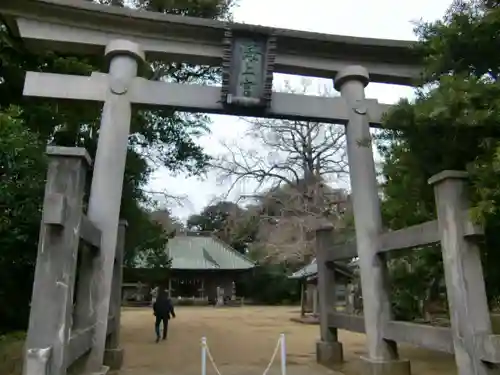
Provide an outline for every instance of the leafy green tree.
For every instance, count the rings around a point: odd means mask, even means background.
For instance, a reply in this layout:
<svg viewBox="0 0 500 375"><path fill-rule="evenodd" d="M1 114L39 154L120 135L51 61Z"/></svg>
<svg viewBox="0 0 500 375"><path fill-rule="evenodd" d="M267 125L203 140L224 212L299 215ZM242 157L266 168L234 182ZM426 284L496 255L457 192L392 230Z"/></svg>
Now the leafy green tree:
<svg viewBox="0 0 500 375"><path fill-rule="evenodd" d="M222 201L206 206L200 214L193 215L188 218L187 225L190 229L195 229L201 231L215 232L224 230L224 227L228 224L227 222L230 216L241 212L242 210L237 204L229 201Z"/></svg>
<svg viewBox="0 0 500 375"><path fill-rule="evenodd" d="M248 212L235 203L228 201L222 201L206 206L200 214L191 215L188 219L187 226L189 230L204 231L211 232L223 241L228 244L241 253L245 253L249 244L254 241L257 228L256 223L252 215L248 215Z"/></svg>
<svg viewBox="0 0 500 375"><path fill-rule="evenodd" d="M5 116L2 121L22 125L23 130L13 134L19 135L15 142L24 143L28 153L35 153L34 145L39 145L38 158L42 158L46 144L85 147L94 158L97 145L101 106L90 103L74 101L67 102L23 97L25 71L30 71L85 75L98 70L104 65L103 56L75 56L48 51L39 55L31 53L0 18L0 115ZM198 114L187 115L164 109L135 112L132 120L122 198L121 217L129 222L125 252L126 262L130 263L138 253L163 250L167 239L160 226L150 220L149 213L144 207L152 206L154 202L145 187L154 168L162 166L175 173L200 174L206 169L209 158L195 142L195 137L208 131L209 119L206 115ZM25 283L31 287L32 272L20 272L16 267L23 265L33 267L40 220L41 197L30 199L30 205L25 208L20 207L27 202L14 184L9 184L2 193L6 200L0 203L10 209L0 211L0 223L11 222L13 213L24 209L23 220L27 221L18 227L17 242L21 237L24 243L14 242L2 246L1 276L10 283L0 283L0 294L3 304L10 312L2 324L13 329L21 328L25 323L29 304L30 288L25 288L12 295L11 285ZM232 2L227 0L152 0L134 2L134 6L138 8L188 16L226 19ZM213 82L219 80L219 68L196 66L175 62L151 61L151 79L181 82ZM15 171L23 166L23 160L16 157L8 164L2 164L11 159L3 158L0 169L4 175L16 176ZM4 148L0 149L1 155L17 155L9 145L0 143ZM32 172L38 176L45 176L45 166L33 161L37 170ZM15 116L5 111L13 105L23 109ZM109 5L124 6L124 1L101 1ZM44 177L37 179L33 177L32 184L43 183ZM12 306L14 296L17 300L16 305ZM26 161L38 159L34 156Z"/></svg>
<svg viewBox="0 0 500 375"><path fill-rule="evenodd" d="M171 233L175 236L175 232L179 231L184 230L184 223L176 217L172 215L171 211L167 209L159 209L153 211L150 215L151 220L161 225L161 226L167 233Z"/></svg>
<svg viewBox="0 0 500 375"><path fill-rule="evenodd" d="M0 333L15 328L22 327L27 320L29 310L26 297L30 295L31 291L37 245L35 240L38 236L41 217L40 203L43 197L45 176L47 167L44 151L44 144L35 134L26 129L21 119L19 109L11 108L4 113L0 112L0 255Z"/></svg>
<svg viewBox="0 0 500 375"><path fill-rule="evenodd" d="M468 170L470 174L470 190L474 217L486 225L486 236L482 247L488 296L494 300L500 293L500 273L495 269L500 259L497 250L500 240L500 178L500 149L498 125L500 120L500 87L498 80L500 57L498 36L500 28L500 7L485 1L455 1L442 21L421 24L416 30L420 40L419 48L425 61L425 73L414 102L401 101L384 120L387 127L398 126L399 131L383 131L379 137L379 149L384 159L382 171L384 178L383 192L384 196L383 213L386 225L393 230L434 218L435 210L433 190L426 181L434 174L446 169ZM425 281L426 287L419 295L424 298L438 290L439 281L443 276L441 255L431 248L392 262L393 267L403 267L402 262L413 265L407 272L408 278L400 277L396 289L407 288L413 278Z"/></svg>

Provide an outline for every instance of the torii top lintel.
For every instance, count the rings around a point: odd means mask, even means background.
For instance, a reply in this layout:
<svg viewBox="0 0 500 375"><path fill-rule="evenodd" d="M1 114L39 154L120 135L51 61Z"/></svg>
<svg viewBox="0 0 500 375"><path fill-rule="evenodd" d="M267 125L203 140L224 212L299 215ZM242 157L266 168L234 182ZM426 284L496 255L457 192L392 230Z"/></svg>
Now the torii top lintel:
<svg viewBox="0 0 500 375"><path fill-rule="evenodd" d="M113 38L127 39L140 43L148 58L157 58L201 64L220 65L222 60L224 33L227 27L250 30L256 33L275 34L277 41L275 72L329 78L333 78L337 72L347 65L362 65L369 71L371 81L376 82L411 85L421 72L420 60L412 47L415 42L343 36L270 28L136 10L96 4L81 0L1 0L0 12L11 27L13 27L32 49L55 49L71 52L102 53L106 44Z"/></svg>

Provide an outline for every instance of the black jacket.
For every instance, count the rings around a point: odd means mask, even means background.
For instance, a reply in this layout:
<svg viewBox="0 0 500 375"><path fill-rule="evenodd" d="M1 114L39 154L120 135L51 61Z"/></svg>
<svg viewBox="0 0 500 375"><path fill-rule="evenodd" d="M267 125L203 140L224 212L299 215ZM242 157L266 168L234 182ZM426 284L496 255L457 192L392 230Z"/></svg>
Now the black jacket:
<svg viewBox="0 0 500 375"><path fill-rule="evenodd" d="M170 319L170 317L174 317L175 319L175 313L173 305L171 300L167 297L168 298L158 298L153 305L153 309L154 313L155 316L167 319Z"/></svg>

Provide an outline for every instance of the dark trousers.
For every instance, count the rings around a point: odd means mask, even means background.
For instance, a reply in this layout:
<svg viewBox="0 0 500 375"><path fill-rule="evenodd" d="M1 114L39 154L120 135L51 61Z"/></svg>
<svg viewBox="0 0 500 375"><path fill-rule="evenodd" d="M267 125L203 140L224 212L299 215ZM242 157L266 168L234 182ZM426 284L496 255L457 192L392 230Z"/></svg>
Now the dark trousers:
<svg viewBox="0 0 500 375"><path fill-rule="evenodd" d="M163 321L163 333L162 338L165 339L167 338L168 329L168 325L169 319L165 317L161 316L156 316L155 326L155 330L157 338L161 337L160 336L160 325Z"/></svg>

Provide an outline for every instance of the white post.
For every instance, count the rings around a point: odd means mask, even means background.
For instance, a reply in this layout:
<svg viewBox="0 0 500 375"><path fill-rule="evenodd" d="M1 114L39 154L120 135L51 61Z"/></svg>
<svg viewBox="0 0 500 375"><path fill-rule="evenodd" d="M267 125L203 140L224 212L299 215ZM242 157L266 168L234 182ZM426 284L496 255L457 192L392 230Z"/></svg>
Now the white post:
<svg viewBox="0 0 500 375"><path fill-rule="evenodd" d="M281 349L281 375L286 375L286 348L285 335L283 334L280 335Z"/></svg>
<svg viewBox="0 0 500 375"><path fill-rule="evenodd" d="M90 195L89 200L88 217L102 232L100 251L94 262L93 281L97 294L93 303L97 317L96 327L93 339L93 345L87 364L87 370L94 372L99 369L103 362L107 328L112 278L115 255L121 200L131 118L131 102L129 96L130 85L137 75L139 62L144 61L144 54L138 44L125 40L112 40L106 48L106 57L110 60L109 73L109 86L102 112L101 121Z"/></svg>
<svg viewBox="0 0 500 375"><path fill-rule="evenodd" d="M206 375L206 352L207 342L206 337L202 337L201 342L201 375Z"/></svg>

